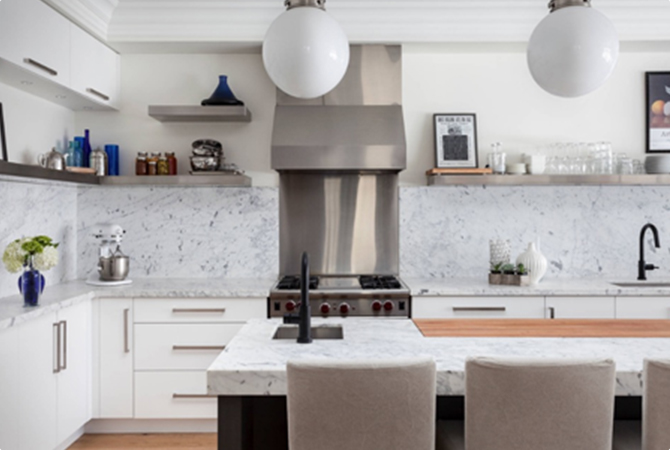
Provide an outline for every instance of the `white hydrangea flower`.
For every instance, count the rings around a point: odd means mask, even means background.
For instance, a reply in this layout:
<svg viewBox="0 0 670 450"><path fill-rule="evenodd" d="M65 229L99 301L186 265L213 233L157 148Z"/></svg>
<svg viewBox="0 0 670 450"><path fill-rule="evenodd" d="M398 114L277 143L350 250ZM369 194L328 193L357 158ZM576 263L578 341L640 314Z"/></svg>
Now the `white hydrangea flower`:
<svg viewBox="0 0 670 450"><path fill-rule="evenodd" d="M34 256L33 261L35 269L43 272L49 270L57 265L58 261L58 250L54 247L48 246L43 249L42 253L39 253Z"/></svg>
<svg viewBox="0 0 670 450"><path fill-rule="evenodd" d="M11 242L6 248L2 259L5 266L7 270L11 273L16 273L22 270L23 265L25 260L26 252L22 250L21 246L27 239L26 238Z"/></svg>

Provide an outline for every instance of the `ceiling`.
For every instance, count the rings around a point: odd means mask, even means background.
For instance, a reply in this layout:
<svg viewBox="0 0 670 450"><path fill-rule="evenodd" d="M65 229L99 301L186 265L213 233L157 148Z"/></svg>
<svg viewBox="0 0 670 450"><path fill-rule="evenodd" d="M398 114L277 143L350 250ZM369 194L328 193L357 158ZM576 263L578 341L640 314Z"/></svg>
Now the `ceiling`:
<svg viewBox="0 0 670 450"><path fill-rule="evenodd" d="M258 48L270 23L283 11L283 0L44 0L96 36L121 52L158 51L180 52L199 51L243 51ZM353 43L525 43L534 27L547 13L547 0L327 0L327 11L340 22ZM666 0L591 0L594 6L611 18L623 42L670 42L670 3Z"/></svg>

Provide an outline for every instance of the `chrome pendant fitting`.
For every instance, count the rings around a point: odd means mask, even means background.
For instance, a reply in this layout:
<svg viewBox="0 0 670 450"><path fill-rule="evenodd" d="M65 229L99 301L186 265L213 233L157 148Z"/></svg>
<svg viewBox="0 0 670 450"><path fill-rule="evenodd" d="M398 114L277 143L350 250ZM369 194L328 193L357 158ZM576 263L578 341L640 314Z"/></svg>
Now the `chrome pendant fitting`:
<svg viewBox="0 0 670 450"><path fill-rule="evenodd" d="M565 7L578 6L591 7L591 0L550 0L548 6L551 12L561 9Z"/></svg>
<svg viewBox="0 0 670 450"><path fill-rule="evenodd" d="M285 0L284 4L288 10L298 7L315 7L321 9L325 11L325 6L326 0Z"/></svg>

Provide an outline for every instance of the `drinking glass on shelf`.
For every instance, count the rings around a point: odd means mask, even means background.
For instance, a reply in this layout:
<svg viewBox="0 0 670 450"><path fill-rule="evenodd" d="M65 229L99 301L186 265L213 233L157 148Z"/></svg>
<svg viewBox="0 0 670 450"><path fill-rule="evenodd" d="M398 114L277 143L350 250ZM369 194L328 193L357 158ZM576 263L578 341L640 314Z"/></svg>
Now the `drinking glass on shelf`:
<svg viewBox="0 0 670 450"><path fill-rule="evenodd" d="M494 174L504 174L506 166L506 154L501 151L502 145L499 143L493 143L492 146L492 152L488 156L488 165L492 170Z"/></svg>
<svg viewBox="0 0 670 450"><path fill-rule="evenodd" d="M622 175L630 175L634 174L634 167L632 159L624 156L619 159L618 164L618 173Z"/></svg>
<svg viewBox="0 0 670 450"><path fill-rule="evenodd" d="M633 160L633 173L636 174L646 174L646 170L643 162L637 159Z"/></svg>

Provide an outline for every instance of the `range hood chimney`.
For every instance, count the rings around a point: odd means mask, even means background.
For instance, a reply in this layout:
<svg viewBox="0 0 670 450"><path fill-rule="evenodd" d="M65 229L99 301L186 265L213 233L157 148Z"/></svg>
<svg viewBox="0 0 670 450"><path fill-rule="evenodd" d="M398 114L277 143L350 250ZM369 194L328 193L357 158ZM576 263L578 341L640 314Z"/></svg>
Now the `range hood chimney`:
<svg viewBox="0 0 670 450"><path fill-rule="evenodd" d="M278 90L272 141L272 168L278 171L385 171L398 172L406 168L406 143L402 105L402 55L400 46L370 45L357 45L351 47L350 65L344 79L333 91L322 97L311 100L296 99Z"/></svg>

